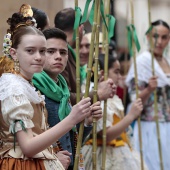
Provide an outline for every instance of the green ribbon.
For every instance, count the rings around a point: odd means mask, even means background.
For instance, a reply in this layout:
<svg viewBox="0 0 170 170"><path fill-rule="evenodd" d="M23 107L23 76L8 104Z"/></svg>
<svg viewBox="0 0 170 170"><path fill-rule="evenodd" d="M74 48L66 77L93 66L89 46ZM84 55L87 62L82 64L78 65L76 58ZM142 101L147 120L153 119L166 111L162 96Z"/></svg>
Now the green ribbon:
<svg viewBox="0 0 170 170"><path fill-rule="evenodd" d="M93 1L93 2L89 16L89 19L88 19L91 25L93 25L94 17L94 11L95 1Z"/></svg>
<svg viewBox="0 0 170 170"><path fill-rule="evenodd" d="M104 12L104 5L103 0L100 0L100 10L102 18L103 21L105 26L106 26L107 31L108 31L108 27L106 23Z"/></svg>
<svg viewBox="0 0 170 170"><path fill-rule="evenodd" d="M149 34L153 28L153 26L151 25L146 32L145 35Z"/></svg>
<svg viewBox="0 0 170 170"><path fill-rule="evenodd" d="M76 29L79 27L80 23L81 15L81 11L80 7L75 7L75 11L76 13L74 25L73 30L74 30L73 39L74 41L76 38Z"/></svg>
<svg viewBox="0 0 170 170"><path fill-rule="evenodd" d="M132 23L131 25L130 25L126 27L128 32L128 45L131 57L132 55L133 57L132 43L133 39L134 41L134 43L139 53L140 49L140 46L137 35L135 27Z"/></svg>
<svg viewBox="0 0 170 170"><path fill-rule="evenodd" d="M136 30L134 25L132 25L133 31L133 36L136 47L139 53L140 49L140 46L139 41L137 35Z"/></svg>
<svg viewBox="0 0 170 170"><path fill-rule="evenodd" d="M132 43L132 33L130 27L130 26L125 27L127 28L127 32L128 32L127 36L128 40L128 46L130 54L130 56L133 56Z"/></svg>
<svg viewBox="0 0 170 170"><path fill-rule="evenodd" d="M114 31L116 20L112 15L109 14L105 16L109 18L109 31L108 29L109 33L109 41L110 43L110 39L114 36Z"/></svg>
<svg viewBox="0 0 170 170"><path fill-rule="evenodd" d="M12 132L14 136L14 150L15 152L16 144L16 134L15 127L17 122L19 122L21 126L23 131L27 132L27 130L26 130L24 122L21 120L15 120L12 128Z"/></svg>
<svg viewBox="0 0 170 170"><path fill-rule="evenodd" d="M89 5L92 0L87 0L86 2L84 11L83 16L81 20L80 24L84 24L82 23L86 22L87 18L88 8L89 10Z"/></svg>
<svg viewBox="0 0 170 170"><path fill-rule="evenodd" d="M106 27L106 28L108 32L108 27L106 23L104 12L104 5L103 0L100 0L100 11L102 18L103 21ZM89 21L91 25L93 25L94 17L94 10L95 0L93 2L93 3L90 13L89 17Z"/></svg>

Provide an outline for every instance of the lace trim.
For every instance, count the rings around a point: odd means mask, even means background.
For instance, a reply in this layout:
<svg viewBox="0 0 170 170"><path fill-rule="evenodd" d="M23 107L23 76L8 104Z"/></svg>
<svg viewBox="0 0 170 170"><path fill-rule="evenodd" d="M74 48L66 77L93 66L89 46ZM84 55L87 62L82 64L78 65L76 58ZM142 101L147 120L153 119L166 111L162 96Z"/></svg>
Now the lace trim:
<svg viewBox="0 0 170 170"><path fill-rule="evenodd" d="M36 91L36 89L27 81L23 78L18 75L13 74L9 73L6 73L2 75L0 79L0 100L3 100L7 98L12 95L16 95L17 96L22 94L26 96L30 102L37 104L42 102L46 98L42 95L39 95Z"/></svg>

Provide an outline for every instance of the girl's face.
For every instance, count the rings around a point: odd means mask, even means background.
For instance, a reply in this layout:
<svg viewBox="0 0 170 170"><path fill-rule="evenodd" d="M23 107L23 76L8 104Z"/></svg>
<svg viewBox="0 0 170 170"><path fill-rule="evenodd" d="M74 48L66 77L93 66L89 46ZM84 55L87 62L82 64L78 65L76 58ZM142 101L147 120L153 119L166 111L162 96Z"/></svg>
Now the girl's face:
<svg viewBox="0 0 170 170"><path fill-rule="evenodd" d="M108 76L108 77L112 79L116 86L118 86L119 79L121 78L120 71L120 64L118 60L117 60L111 65L113 66L109 69Z"/></svg>
<svg viewBox="0 0 170 170"><path fill-rule="evenodd" d="M38 35L24 35L21 39L21 41L17 49L12 48L11 51L11 55L15 61L17 59L19 60L20 72L22 75L29 79L31 79L34 73L40 72L43 70L43 66L45 61L46 43L46 41L45 37Z"/></svg>
<svg viewBox="0 0 170 170"><path fill-rule="evenodd" d="M157 25L159 26L154 26L152 30L153 43L154 47L154 51L153 51L155 56L162 56L163 52L165 48L168 44L169 40L169 36L170 32L169 29L162 25ZM148 39L149 41L149 37L148 35Z"/></svg>

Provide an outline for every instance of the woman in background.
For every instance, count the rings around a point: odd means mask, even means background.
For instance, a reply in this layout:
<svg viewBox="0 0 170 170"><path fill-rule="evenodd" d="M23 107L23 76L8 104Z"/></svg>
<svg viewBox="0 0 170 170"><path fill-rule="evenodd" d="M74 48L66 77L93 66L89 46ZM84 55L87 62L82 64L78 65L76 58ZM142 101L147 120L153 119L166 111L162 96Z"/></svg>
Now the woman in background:
<svg viewBox="0 0 170 170"><path fill-rule="evenodd" d="M147 38L149 41L150 33L154 45L153 49L150 48L149 50L142 53L137 57L137 64L138 82L139 92L140 90L139 96L142 100L144 107L141 117L141 121L143 152L144 159L149 169L150 170L160 170L160 164L158 147L158 143L156 127L155 119L154 104L154 90L156 89L157 94L158 110L158 119L159 123L161 144L162 150L163 162L164 170L170 170L170 163L169 159L170 151L170 107L170 66L163 54L164 50L169 43L170 29L169 25L165 22L161 20L156 20L158 21L153 22L151 31L147 32ZM135 95L134 67L132 64L127 76L126 83L129 88L129 93L133 102ZM139 150L138 126L136 122L134 129L134 144L136 149ZM153 50L154 63L155 71L155 76L152 75L152 69L151 60L152 62L151 50Z"/></svg>

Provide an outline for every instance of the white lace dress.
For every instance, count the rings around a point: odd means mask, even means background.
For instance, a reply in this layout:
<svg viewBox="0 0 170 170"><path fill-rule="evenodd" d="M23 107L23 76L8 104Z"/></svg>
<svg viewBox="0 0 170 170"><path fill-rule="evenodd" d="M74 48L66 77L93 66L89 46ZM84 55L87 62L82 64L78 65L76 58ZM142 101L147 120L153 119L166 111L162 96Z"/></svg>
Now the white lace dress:
<svg viewBox="0 0 170 170"><path fill-rule="evenodd" d="M116 147L110 144L111 145L107 145L106 152L106 170L140 170L140 161L139 154L135 151L132 148L131 150L129 146L125 141L121 147L121 145ZM113 121L114 123L113 117L114 119L114 114L121 119L122 117L121 113L122 113L124 109L121 101L118 96L115 95L112 99L108 99L107 108L107 127L113 126ZM85 169L88 170L92 170L92 145L88 145L90 144L83 146L83 150ZM97 170L101 170L102 164L102 146L98 146L97 149ZM103 128L103 121L101 118L98 122L97 126L97 130L98 132L102 130ZM101 106L103 107L103 102L101 102ZM145 165L145 170L147 169Z"/></svg>
<svg viewBox="0 0 170 170"><path fill-rule="evenodd" d="M25 170L33 170L37 169L46 170L65 170L57 158L53 153L52 148L50 147L38 153L31 158L26 157L23 153L17 141L14 137L16 132L30 128L32 128L33 134L35 136L40 134L46 130L46 116L43 108L44 97L36 92L34 87L27 81L23 78L14 74L6 73L1 76L0 81L0 99L1 103L0 126L0 135L1 141L0 146L0 169L9 170L16 170L20 169Z"/></svg>

